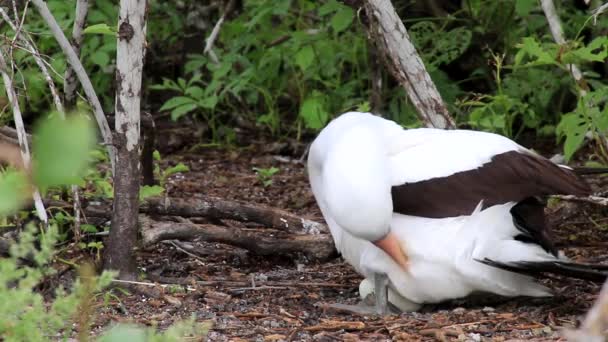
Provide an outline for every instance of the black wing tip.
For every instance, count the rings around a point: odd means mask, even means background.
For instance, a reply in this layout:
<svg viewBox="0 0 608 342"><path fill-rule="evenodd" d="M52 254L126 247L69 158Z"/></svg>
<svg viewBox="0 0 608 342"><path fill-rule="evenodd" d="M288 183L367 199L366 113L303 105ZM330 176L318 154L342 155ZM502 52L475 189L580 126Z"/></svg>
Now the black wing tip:
<svg viewBox="0 0 608 342"><path fill-rule="evenodd" d="M484 264L493 267L516 273L532 276L541 276L546 273L549 273L579 279L602 283L608 278L608 265L602 264L596 264L578 263L558 260L552 261L543 261L539 262L529 261L501 262L486 258L483 259L475 259L476 261Z"/></svg>

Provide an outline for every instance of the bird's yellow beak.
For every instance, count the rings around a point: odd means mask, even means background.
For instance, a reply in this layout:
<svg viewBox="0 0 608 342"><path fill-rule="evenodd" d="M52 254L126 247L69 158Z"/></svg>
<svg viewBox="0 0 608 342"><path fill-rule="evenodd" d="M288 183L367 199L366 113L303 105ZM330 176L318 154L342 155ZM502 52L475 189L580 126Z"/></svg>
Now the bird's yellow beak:
<svg viewBox="0 0 608 342"><path fill-rule="evenodd" d="M406 271L408 270L409 266L409 259L403 250L400 243L396 236L393 232L389 232L385 237L380 240L373 242L374 244L385 252L398 264Z"/></svg>

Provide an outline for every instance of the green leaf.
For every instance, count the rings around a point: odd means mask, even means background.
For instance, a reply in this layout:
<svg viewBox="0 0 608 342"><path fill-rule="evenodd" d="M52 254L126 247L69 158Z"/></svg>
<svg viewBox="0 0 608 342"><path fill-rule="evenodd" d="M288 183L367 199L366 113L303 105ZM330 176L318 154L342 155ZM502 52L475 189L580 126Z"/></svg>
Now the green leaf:
<svg viewBox="0 0 608 342"><path fill-rule="evenodd" d="M551 55L534 37L524 37L522 43L517 45L525 55L526 54L533 58L534 58L533 63L537 65L550 64L557 64L556 58ZM516 56L516 61L521 62L523 55L519 56ZM553 48L557 46L556 44L552 44Z"/></svg>
<svg viewBox="0 0 608 342"><path fill-rule="evenodd" d="M208 109L214 109L218 102L218 98L215 94L199 101L198 104L200 107Z"/></svg>
<svg viewBox="0 0 608 342"><path fill-rule="evenodd" d="M176 173L183 172L188 172L189 170L189 168L184 164L180 162L176 165L172 167L168 168L164 171L164 176L165 178Z"/></svg>
<svg viewBox="0 0 608 342"><path fill-rule="evenodd" d="M349 7L344 6L339 10L338 10L331 20L330 23L335 33L339 33L343 31L350 26L354 18L354 10Z"/></svg>
<svg viewBox="0 0 608 342"><path fill-rule="evenodd" d="M172 120L176 121L177 120L186 114L198 108L197 104L195 103L186 103L188 104L181 105L175 108L171 111L171 116Z"/></svg>
<svg viewBox="0 0 608 342"><path fill-rule="evenodd" d="M335 12L339 9L342 8L343 5L334 0L329 0L331 1L328 1L320 7L319 7L318 11L318 15L320 16L324 16Z"/></svg>
<svg viewBox="0 0 608 342"><path fill-rule="evenodd" d="M90 57L91 61L97 65L104 67L108 66L110 62L110 57L107 52L106 52L98 50L97 51L93 53Z"/></svg>
<svg viewBox="0 0 608 342"><path fill-rule="evenodd" d="M81 231L87 233L97 233L98 231L97 227L95 225L89 224L81 224Z"/></svg>
<svg viewBox="0 0 608 342"><path fill-rule="evenodd" d="M187 88L185 93L195 99L199 99L203 97L204 95L204 91L201 87L197 86L191 86Z"/></svg>
<svg viewBox="0 0 608 342"><path fill-rule="evenodd" d="M557 127L558 134L566 137L564 144L564 156L567 162L572 157L575 152L579 149L583 142L586 134L589 128L589 125L584 115L582 115L576 112L574 112L563 115L561 120Z"/></svg>
<svg viewBox="0 0 608 342"><path fill-rule="evenodd" d="M32 190L28 188L28 183L27 178L23 173L15 171L8 171L0 174L0 214L2 216L14 213L22 207Z"/></svg>
<svg viewBox="0 0 608 342"><path fill-rule="evenodd" d="M537 0L519 0L515 1L515 10L518 16L523 17L528 16L537 3Z"/></svg>
<svg viewBox="0 0 608 342"><path fill-rule="evenodd" d="M158 150L154 150L153 153L153 159L157 161L160 161L161 160L161 156L159 151Z"/></svg>
<svg viewBox="0 0 608 342"><path fill-rule="evenodd" d="M325 125L329 118L329 114L325 108L323 99L318 92L314 91L312 96L307 98L302 104L300 109L299 116L303 119L305 124L308 128L315 129L320 129Z"/></svg>
<svg viewBox="0 0 608 342"><path fill-rule="evenodd" d="M307 70L312 64L314 60L315 56L312 46L308 45L306 45L297 52L295 56L295 62L302 70L303 71Z"/></svg>
<svg viewBox="0 0 608 342"><path fill-rule="evenodd" d="M97 24L86 27L83 31L83 34L100 34L107 35L116 36L116 30L106 24L102 23L103 24Z"/></svg>
<svg viewBox="0 0 608 342"><path fill-rule="evenodd" d="M73 184L78 181L88 165L88 157L95 144L95 129L90 119L81 115L74 115L65 120L61 120L57 116L44 120L38 124L33 144L34 158L33 173L35 184L44 189L50 186Z"/></svg>
<svg viewBox="0 0 608 342"><path fill-rule="evenodd" d="M162 186L160 186L156 185L152 186L145 185L140 188L139 194L139 198L141 202L148 198L161 195L165 190Z"/></svg>
<svg viewBox="0 0 608 342"><path fill-rule="evenodd" d="M172 109L182 105L195 103L197 102L193 99L189 97L181 96L177 96L170 99L163 104L163 106L158 110L160 111L164 111Z"/></svg>

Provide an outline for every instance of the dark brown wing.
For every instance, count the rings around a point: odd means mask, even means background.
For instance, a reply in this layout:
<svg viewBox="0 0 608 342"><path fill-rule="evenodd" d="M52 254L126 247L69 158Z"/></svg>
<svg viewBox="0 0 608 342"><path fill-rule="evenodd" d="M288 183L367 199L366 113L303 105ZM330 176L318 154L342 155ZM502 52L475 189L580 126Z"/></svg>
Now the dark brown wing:
<svg viewBox="0 0 608 342"><path fill-rule="evenodd" d="M558 194L569 194L581 196L589 194L590 189L587 183L570 170L562 168L545 158L531 154L514 151L510 151L495 156L487 163L476 169L459 172L451 175L392 187L393 210L397 213L433 218L451 217L471 214L482 199L484 208L513 201L518 202L530 197Z"/></svg>

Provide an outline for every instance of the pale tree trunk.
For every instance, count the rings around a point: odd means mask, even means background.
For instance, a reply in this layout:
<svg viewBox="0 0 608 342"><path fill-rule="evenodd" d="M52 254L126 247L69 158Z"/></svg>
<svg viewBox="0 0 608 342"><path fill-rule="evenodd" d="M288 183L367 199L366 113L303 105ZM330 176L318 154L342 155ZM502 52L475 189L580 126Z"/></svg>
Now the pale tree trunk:
<svg viewBox="0 0 608 342"><path fill-rule="evenodd" d="M410 39L405 27L395 10L390 0L365 0L364 6L369 25L368 29L370 37L384 56L385 61L393 75L405 89L411 101L416 108L420 119L427 127L444 128L454 128L455 124L448 111L440 95Z"/></svg>
<svg viewBox="0 0 608 342"><path fill-rule="evenodd" d="M139 180L141 171L139 162L140 114L142 75L146 43L145 39L147 0L121 0L119 9L116 82L117 86L115 113L115 128L116 132L114 139L116 150L116 171L114 177L114 191L113 214L109 239L104 257L104 265L106 269L118 270L120 279L132 280L136 279L136 267L134 251L137 241L139 202Z"/></svg>

